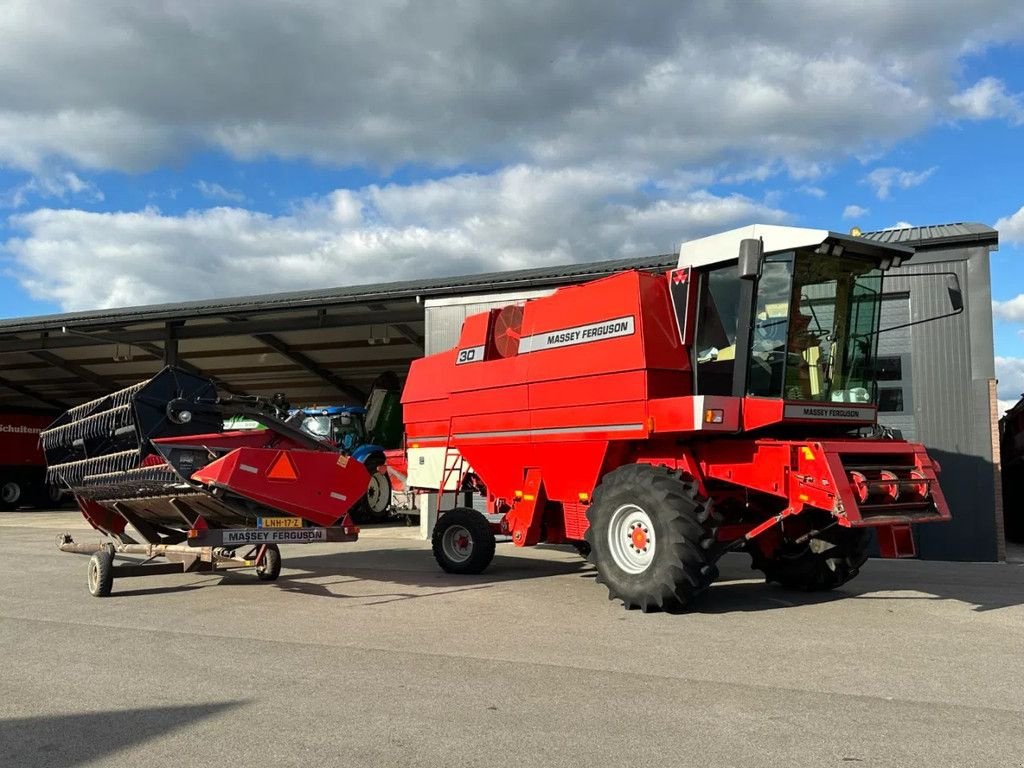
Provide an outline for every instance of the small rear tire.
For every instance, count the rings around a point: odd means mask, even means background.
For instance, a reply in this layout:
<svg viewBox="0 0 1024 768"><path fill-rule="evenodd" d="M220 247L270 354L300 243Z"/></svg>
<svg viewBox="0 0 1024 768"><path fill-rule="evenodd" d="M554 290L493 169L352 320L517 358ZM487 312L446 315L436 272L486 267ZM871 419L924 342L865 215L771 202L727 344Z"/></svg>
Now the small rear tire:
<svg viewBox="0 0 1024 768"><path fill-rule="evenodd" d="M113 548L105 546L92 555L88 564L87 581L90 594L96 597L105 597L111 595L113 580Z"/></svg>
<svg viewBox="0 0 1024 768"><path fill-rule="evenodd" d="M484 571L494 558L496 543L495 535L486 517L478 511L467 508L456 508L442 514L435 526L432 536L432 549L436 561L445 572L456 574L478 574Z"/></svg>
<svg viewBox="0 0 1024 768"><path fill-rule="evenodd" d="M280 574L282 564L282 560L278 546L275 544L269 544L266 548L262 560L256 567L256 573L259 580L264 581L275 581Z"/></svg>

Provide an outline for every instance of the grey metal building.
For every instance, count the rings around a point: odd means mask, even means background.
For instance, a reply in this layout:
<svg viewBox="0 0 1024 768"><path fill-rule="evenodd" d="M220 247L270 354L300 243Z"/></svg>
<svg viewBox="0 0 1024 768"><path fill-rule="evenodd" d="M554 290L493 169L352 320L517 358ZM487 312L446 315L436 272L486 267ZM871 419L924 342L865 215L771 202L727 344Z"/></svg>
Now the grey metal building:
<svg viewBox="0 0 1024 768"><path fill-rule="evenodd" d="M170 361L215 378L225 391L265 395L285 390L295 404L359 401L377 375L388 370L404 375L413 359L454 345L465 315L627 269L663 270L676 264L676 254L489 274L78 313L0 321L0 408L23 407L62 409L148 377ZM910 245L918 249L913 261L889 274L882 327L941 314L949 308L942 272L957 273L965 294L965 313L882 335L881 421L926 444L943 465L942 486L953 509L953 524L927 527L919 533L919 555L931 559L994 560L1005 557L998 486L998 447L989 258L999 239L996 231L979 223L868 232L863 237Z"/></svg>

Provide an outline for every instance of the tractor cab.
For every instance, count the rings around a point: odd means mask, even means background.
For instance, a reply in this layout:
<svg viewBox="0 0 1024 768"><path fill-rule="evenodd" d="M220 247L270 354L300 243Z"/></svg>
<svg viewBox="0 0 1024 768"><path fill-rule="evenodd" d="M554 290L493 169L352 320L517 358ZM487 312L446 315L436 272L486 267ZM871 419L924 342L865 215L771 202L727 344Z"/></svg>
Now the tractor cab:
<svg viewBox="0 0 1024 768"><path fill-rule="evenodd" d="M327 406L306 408L301 410L302 417L301 428L315 437L330 441L347 453L352 453L368 440L365 426L366 408L354 406Z"/></svg>
<svg viewBox="0 0 1024 768"><path fill-rule="evenodd" d="M672 288L677 310L690 299L696 301L696 326L693 347L696 394L744 397L744 422L746 429L782 421L815 421L849 425L873 423L877 412L876 360L879 334L890 328L881 328L883 274L913 257L912 249L821 230L756 225L682 245L679 270L693 270L698 280L675 280ZM963 309L955 274L946 277L954 315ZM721 256L739 252L739 257L720 262Z"/></svg>

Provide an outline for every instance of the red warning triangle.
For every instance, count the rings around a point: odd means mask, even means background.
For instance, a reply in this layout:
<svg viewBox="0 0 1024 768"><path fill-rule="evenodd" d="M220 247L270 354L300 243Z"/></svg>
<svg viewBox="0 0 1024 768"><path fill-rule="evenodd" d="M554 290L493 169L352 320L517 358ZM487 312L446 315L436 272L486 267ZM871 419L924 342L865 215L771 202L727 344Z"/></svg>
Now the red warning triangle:
<svg viewBox="0 0 1024 768"><path fill-rule="evenodd" d="M297 479L297 473L294 465L287 452L281 452L268 471L267 476L268 479L288 480L293 480Z"/></svg>

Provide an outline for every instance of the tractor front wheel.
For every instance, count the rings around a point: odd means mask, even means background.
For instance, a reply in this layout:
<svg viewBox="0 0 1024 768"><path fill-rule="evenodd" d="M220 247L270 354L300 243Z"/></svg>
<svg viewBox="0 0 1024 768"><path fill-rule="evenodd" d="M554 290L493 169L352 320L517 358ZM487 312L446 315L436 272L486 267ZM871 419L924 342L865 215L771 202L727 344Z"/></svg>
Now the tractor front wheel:
<svg viewBox="0 0 1024 768"><path fill-rule="evenodd" d="M435 559L445 572L459 574L479 574L485 570L494 557L496 542L495 535L486 517L477 510L466 508L456 508L442 514L435 526L432 536L432 548Z"/></svg>
<svg viewBox="0 0 1024 768"><path fill-rule="evenodd" d="M590 549L589 559L597 566L597 580L608 588L609 599L620 599L627 609L639 608L644 611L682 608L709 586L719 576L714 561L714 514L711 500L701 497L694 484L687 481L675 470L643 464L621 466L605 475L596 489L587 514L590 525L585 537Z"/></svg>
<svg viewBox="0 0 1024 768"><path fill-rule="evenodd" d="M781 547L770 556L766 555L755 545L751 544L752 568L764 572L767 582L775 582L788 589L803 591L826 591L841 586L855 577L866 560L870 533L863 529L852 529L834 525L800 544L790 541L784 541Z"/></svg>

